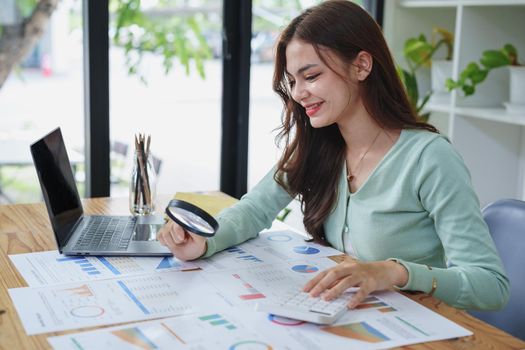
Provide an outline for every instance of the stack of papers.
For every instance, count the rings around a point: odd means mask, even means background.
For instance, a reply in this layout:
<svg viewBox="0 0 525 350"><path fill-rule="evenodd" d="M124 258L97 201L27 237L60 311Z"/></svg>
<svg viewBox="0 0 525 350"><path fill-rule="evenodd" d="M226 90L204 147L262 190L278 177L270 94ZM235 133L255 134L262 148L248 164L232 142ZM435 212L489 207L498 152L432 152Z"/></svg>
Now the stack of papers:
<svg viewBox="0 0 525 350"><path fill-rule="evenodd" d="M298 321L254 311L255 304L261 300L277 298L288 288L302 286L319 272L336 264L329 256L341 254L337 250L305 241L303 236L291 230L282 229L282 223L277 223L273 228L261 233L257 238L219 253L208 259L192 262L182 262L174 258L104 257L65 257L55 251L24 254L9 256L30 287L8 290L28 335L129 322L146 321L142 322L47 338L55 349L149 349L170 348L193 349L316 349L339 348L379 349L470 335L469 331L396 292L374 293L354 310L350 310L332 326L324 326Z"/></svg>

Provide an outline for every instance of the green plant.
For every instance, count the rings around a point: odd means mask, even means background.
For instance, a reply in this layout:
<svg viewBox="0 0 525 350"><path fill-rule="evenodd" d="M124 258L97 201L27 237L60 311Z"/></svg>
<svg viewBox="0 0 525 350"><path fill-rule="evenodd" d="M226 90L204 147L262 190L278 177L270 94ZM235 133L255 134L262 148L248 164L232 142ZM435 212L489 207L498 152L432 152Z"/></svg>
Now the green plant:
<svg viewBox="0 0 525 350"><path fill-rule="evenodd" d="M450 60L452 59L453 47L453 35L445 29L436 27L432 31L432 38L430 42L428 42L424 34L420 34L417 38L410 38L405 42L404 51L403 51L410 71L414 72L421 66L430 66L432 58L439 48L443 45L445 45L447 51L445 59ZM439 40L436 40L436 36L440 36Z"/></svg>
<svg viewBox="0 0 525 350"><path fill-rule="evenodd" d="M432 59L439 48L444 45L447 50L446 59L449 60L452 58L453 46L453 34L442 28L434 28L432 32L432 40L429 42L424 34L421 34L417 37L407 39L404 48L403 53L407 63L408 69L397 67L398 73L404 85L410 102L414 108L419 118L423 121L428 121L429 113L422 113L423 109L430 98L432 93L431 91L426 92L424 96L420 99L416 75L416 71L422 66L429 67ZM435 39L439 36L438 40Z"/></svg>
<svg viewBox="0 0 525 350"><path fill-rule="evenodd" d="M397 66L398 75L400 76L401 80L404 85L409 101L415 110L417 115L419 119L426 122L429 119L430 113L422 113L423 108L431 97L431 91L427 92L424 97L420 101L417 81L415 73L411 73L404 69L399 66Z"/></svg>
<svg viewBox="0 0 525 350"><path fill-rule="evenodd" d="M148 5L141 6L141 0L110 0L109 7L111 17L110 30L114 43L124 48L127 68L130 75L135 75L145 82L140 70L143 56L146 52L158 54L163 58L163 66L166 73L173 69L177 60L184 66L186 73L190 74L190 67L193 63L200 77L205 78L204 61L212 56L210 48L204 36L203 31L211 29L212 25L206 13L193 13L185 0L167 0L155 1ZM51 16L58 6L59 0L15 0L17 16L22 19L12 24L0 23L0 90L12 71L19 71L19 62L30 53L45 31ZM76 14L72 14L76 17L71 25L78 28L82 19ZM207 3L215 3L210 0L206 0ZM23 28L33 28L28 30Z"/></svg>
<svg viewBox="0 0 525 350"><path fill-rule="evenodd" d="M471 61L459 75L459 79L456 81L450 78L446 80L446 88L450 91L460 87L466 96L474 94L476 85L482 83L487 77L489 72L493 69L509 65L514 66L519 66L516 48L511 44L506 44L504 47L498 50L487 50L483 52L479 62L480 64Z"/></svg>
<svg viewBox="0 0 525 350"><path fill-rule="evenodd" d="M111 0L110 5L110 10L114 15L114 21L115 31L113 37L114 43L124 48L126 56L126 63L129 75L138 75L144 83L145 79L140 73L139 68L142 62L143 55L147 52L160 54L163 58L163 65L166 75L173 67L174 61L177 57L179 61L185 68L186 74L190 74L190 60L194 61L197 71L201 77L205 79L204 60L212 57L211 51L202 33L201 29L206 19L201 15L194 15L184 14L180 8L181 15L175 16L161 16L162 9L167 8L172 4L168 1L160 2L156 12L147 13L141 8L141 0Z"/></svg>

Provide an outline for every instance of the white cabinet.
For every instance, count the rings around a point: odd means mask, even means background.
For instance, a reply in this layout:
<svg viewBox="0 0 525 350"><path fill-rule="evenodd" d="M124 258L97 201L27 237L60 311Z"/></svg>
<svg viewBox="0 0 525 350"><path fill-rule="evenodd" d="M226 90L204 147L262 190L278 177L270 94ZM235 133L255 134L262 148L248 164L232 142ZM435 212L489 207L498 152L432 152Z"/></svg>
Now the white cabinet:
<svg viewBox="0 0 525 350"><path fill-rule="evenodd" d="M465 98L461 92L453 92L448 100L428 104L428 110L432 112L430 120L442 133L448 135L454 146L462 156L471 172L473 185L479 197L482 206L501 198L516 198L525 200L525 113L509 114L502 104L508 101L509 69L500 68L490 72L487 80L476 88L476 94ZM412 1L406 0L390 0L385 2L384 33L396 61L402 66L406 64L402 53L405 40L423 33L430 39L433 27L446 28L455 35L452 78L456 79L461 71L470 62L474 61L478 62L482 52L488 49L498 49L508 42L512 44L518 49L518 59L521 63L525 62L525 1L499 1L467 0L459 1L443 0L439 1L427 0ZM417 73L421 90L429 89L429 69L424 69ZM439 51L435 58L440 58Z"/></svg>

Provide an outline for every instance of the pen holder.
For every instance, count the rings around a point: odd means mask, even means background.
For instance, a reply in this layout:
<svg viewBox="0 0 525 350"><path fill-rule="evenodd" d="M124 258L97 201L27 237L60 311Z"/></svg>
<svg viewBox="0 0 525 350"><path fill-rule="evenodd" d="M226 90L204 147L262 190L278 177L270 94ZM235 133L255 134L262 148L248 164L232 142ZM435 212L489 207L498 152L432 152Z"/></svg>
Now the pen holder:
<svg viewBox="0 0 525 350"><path fill-rule="evenodd" d="M130 194L129 198L130 202L130 211L132 215L146 215L154 213L156 192L156 185L157 177L153 166L152 157L149 151L150 137L148 136L147 141L143 135L135 136L135 150L130 182Z"/></svg>

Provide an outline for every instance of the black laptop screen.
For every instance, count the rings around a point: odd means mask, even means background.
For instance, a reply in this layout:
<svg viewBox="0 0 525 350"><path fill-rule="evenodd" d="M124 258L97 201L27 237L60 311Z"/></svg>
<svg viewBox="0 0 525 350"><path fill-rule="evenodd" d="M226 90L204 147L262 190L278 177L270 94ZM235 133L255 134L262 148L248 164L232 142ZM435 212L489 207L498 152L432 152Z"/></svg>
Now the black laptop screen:
<svg viewBox="0 0 525 350"><path fill-rule="evenodd" d="M31 151L34 163L40 183L52 226L54 231L59 248L64 245L76 222L82 216L83 212L72 170L61 133L60 128L57 128L46 136L31 145Z"/></svg>

